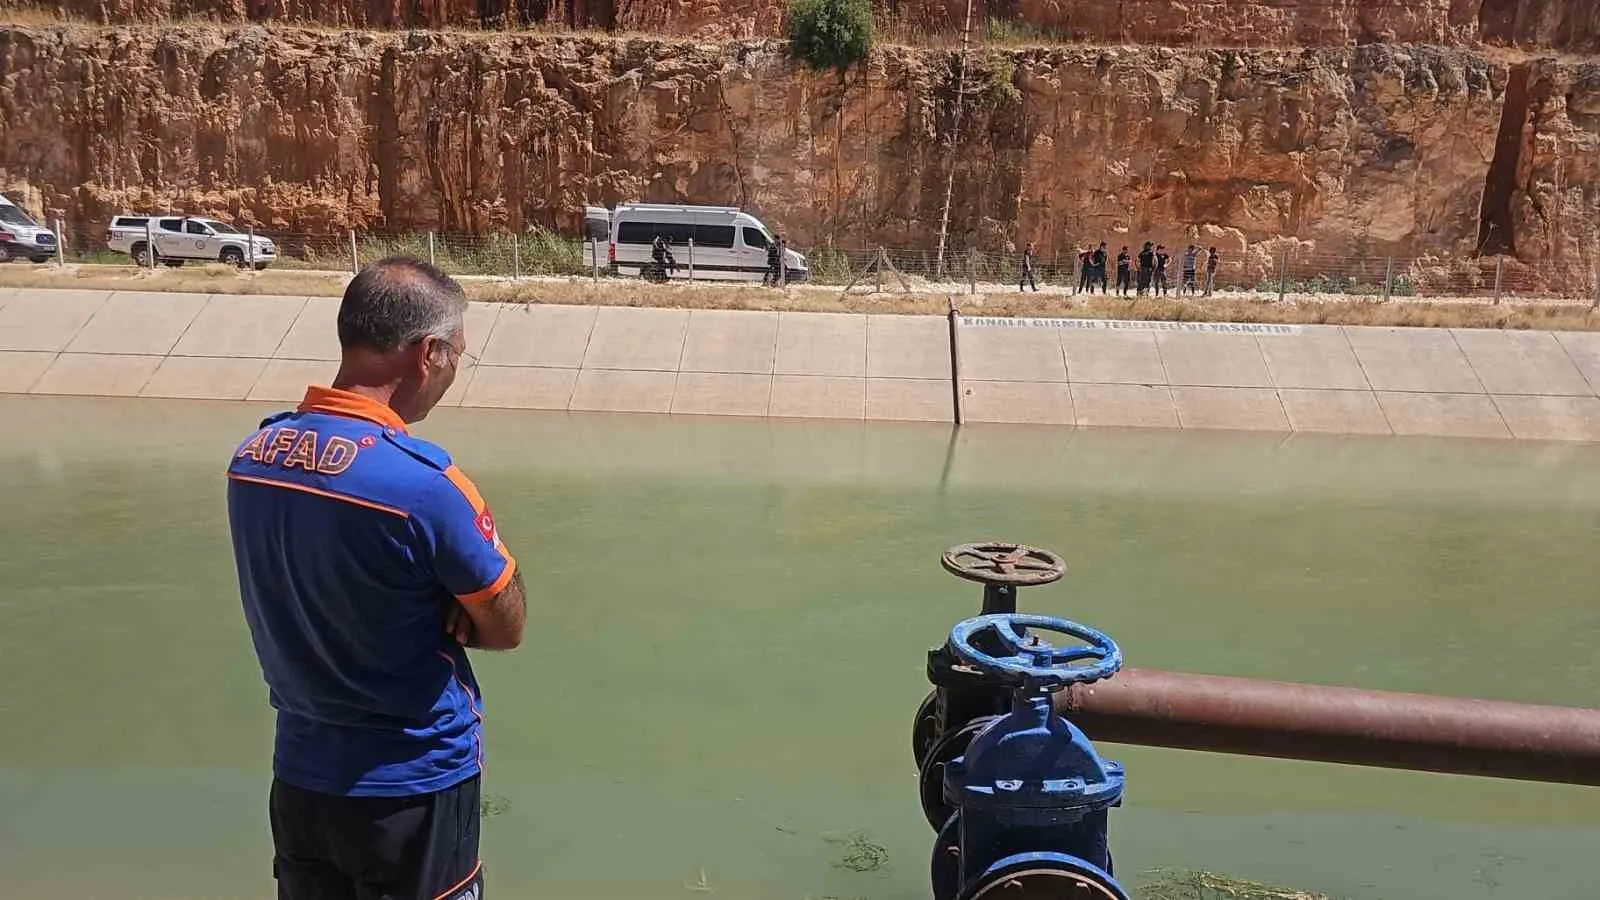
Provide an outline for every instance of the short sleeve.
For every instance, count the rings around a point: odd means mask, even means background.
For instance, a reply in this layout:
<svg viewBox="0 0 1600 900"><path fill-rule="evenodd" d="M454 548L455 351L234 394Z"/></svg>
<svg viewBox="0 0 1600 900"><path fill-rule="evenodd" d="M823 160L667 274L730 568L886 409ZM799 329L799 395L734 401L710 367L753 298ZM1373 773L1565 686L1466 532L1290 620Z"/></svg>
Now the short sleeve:
<svg viewBox="0 0 1600 900"><path fill-rule="evenodd" d="M429 546L436 575L443 587L465 604L480 601L496 595L510 582L515 571L515 562L502 543L491 511L474 484L452 464L427 490L413 513Z"/></svg>

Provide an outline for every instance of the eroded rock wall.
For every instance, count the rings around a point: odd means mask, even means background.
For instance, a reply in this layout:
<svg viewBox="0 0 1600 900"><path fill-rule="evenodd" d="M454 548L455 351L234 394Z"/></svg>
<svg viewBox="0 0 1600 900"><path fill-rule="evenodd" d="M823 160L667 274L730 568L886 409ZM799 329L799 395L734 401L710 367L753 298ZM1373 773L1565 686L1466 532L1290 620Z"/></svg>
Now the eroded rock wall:
<svg viewBox="0 0 1600 900"><path fill-rule="evenodd" d="M1387 42L1458 45L1480 42L1583 53L1600 52L1600 5L1593 0L1030 0L973 0L974 33L981 39L991 32L1009 39L1198 46L1342 47L1350 43ZM723 39L783 36L786 0L325 0L0 0L0 22L9 9L52 10L65 17L106 24L163 23L189 18L383 28L511 28L533 25ZM873 0L880 27L890 38L948 42L960 38L968 0Z"/></svg>
<svg viewBox="0 0 1600 900"><path fill-rule="evenodd" d="M753 209L804 245L932 247L936 238L947 171L956 167L952 230L958 245L1034 241L1065 249L1089 239L1196 238L1262 254L1286 240L1309 254L1473 255L1491 222L1516 256L1592 271L1600 211L1600 64L1544 60L1507 65L1466 49L1391 47L1278 51L1055 47L977 55L959 130L955 130L956 53L886 48L843 78L794 66L778 41L714 44L590 36L281 31L241 28L0 30L0 186L37 196L46 213L100 226L116 211L169 208L228 215L277 229L312 233L342 229L479 231L536 224L575 229L583 205L639 200L734 204Z"/></svg>

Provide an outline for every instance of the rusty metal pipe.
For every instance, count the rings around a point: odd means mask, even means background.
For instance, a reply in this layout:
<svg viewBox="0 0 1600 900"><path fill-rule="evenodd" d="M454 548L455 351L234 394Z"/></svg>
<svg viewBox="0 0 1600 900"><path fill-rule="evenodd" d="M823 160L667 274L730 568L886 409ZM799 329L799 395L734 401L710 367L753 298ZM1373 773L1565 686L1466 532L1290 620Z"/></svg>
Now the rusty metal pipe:
<svg viewBox="0 0 1600 900"><path fill-rule="evenodd" d="M1072 686L1055 695L1055 708L1096 741L1570 784L1600 785L1600 709L1549 706L1126 668L1107 681Z"/></svg>

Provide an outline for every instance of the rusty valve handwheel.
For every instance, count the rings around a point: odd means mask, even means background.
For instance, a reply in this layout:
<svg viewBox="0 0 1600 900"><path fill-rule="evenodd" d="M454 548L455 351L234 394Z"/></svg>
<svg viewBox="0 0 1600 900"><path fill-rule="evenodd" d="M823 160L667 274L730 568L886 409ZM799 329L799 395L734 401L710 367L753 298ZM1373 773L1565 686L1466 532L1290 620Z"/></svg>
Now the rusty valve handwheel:
<svg viewBox="0 0 1600 900"><path fill-rule="evenodd" d="M1061 578L1065 570L1065 561L1059 556L1049 551L1020 544L1000 542L983 542L953 546L942 554L942 566L949 572L961 578L989 585L1005 585L1024 586L1048 584Z"/></svg>

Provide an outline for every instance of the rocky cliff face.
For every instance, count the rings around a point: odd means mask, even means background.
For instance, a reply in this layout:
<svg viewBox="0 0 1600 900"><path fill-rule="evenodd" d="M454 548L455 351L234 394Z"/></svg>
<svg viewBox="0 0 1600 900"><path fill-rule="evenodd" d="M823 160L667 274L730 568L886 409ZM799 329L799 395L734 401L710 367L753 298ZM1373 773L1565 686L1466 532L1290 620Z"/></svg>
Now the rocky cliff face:
<svg viewBox="0 0 1600 900"><path fill-rule="evenodd" d="M1590 0L1142 0L973 0L973 20L980 38L992 27L1017 40L1036 37L1092 43L1133 43L1178 46L1257 46L1342 47L1352 42L1461 43L1479 42L1581 52L1600 52L1600 6ZM324 0L44 0L43 7L67 16L100 23L167 22L187 17L376 28L512 27L534 25L726 39L783 36L785 0ZM938 41L960 37L968 0L873 0L879 22L891 37ZM41 7L39 0L0 0L0 17L6 9Z"/></svg>
<svg viewBox="0 0 1600 900"><path fill-rule="evenodd" d="M24 190L51 213L100 226L118 210L170 208L229 215L278 229L483 230L541 224L574 229L583 204L644 200L734 204L753 209L800 244L932 246L949 167L956 169L952 230L959 244L1033 240L1057 249L1092 239L1200 237L1236 252L1270 253L1285 239L1314 255L1512 252L1526 260L1593 272L1600 207L1600 63L1543 60L1505 65L1470 50L1366 45L1348 49L1250 51L1062 47L976 54L959 129L955 128L956 53L888 48L845 77L795 67L778 41L714 44L574 35L510 35L72 27L0 30L0 187Z"/></svg>

